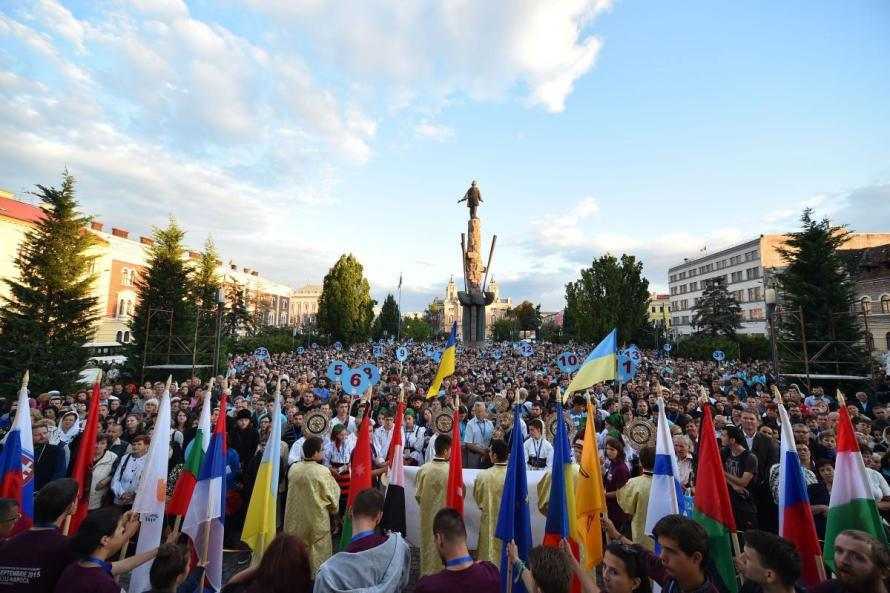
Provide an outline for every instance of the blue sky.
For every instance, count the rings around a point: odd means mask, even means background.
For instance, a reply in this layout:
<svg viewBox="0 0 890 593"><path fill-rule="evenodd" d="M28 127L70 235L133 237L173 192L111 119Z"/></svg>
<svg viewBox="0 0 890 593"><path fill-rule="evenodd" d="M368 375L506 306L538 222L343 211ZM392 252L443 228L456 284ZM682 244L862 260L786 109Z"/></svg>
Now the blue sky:
<svg viewBox="0 0 890 593"><path fill-rule="evenodd" d="M603 252L637 254L654 289L665 290L667 267L707 245L711 250L761 233L791 230L805 205L861 231L890 231L890 4L883 2L655 2L594 0L409 2L370 0L348 5L327 0L39 2L0 3L0 186L22 193L37 183L55 183L65 165L79 180L80 201L100 219L143 235L172 214L189 230L188 242L197 247L211 234L225 257L292 285L319 281L341 252L352 251L363 262L375 296L381 300L404 273L403 310L420 310L460 270L459 233L465 229L466 209L454 204L474 178L481 184L484 245L497 232L498 245L492 270L505 295L541 303L546 311L562 307L564 284Z"/></svg>

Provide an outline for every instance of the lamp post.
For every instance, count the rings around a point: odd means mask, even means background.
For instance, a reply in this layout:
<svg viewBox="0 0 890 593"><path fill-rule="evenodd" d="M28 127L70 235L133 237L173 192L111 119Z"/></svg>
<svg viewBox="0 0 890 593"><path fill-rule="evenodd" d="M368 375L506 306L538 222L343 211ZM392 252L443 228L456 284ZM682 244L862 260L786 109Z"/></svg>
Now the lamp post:
<svg viewBox="0 0 890 593"><path fill-rule="evenodd" d="M221 338L222 320L225 307L225 291L224 287L220 287L217 292L217 322L215 343L213 365L213 376L217 377L220 353Z"/></svg>
<svg viewBox="0 0 890 593"><path fill-rule="evenodd" d="M780 373L779 368L777 348L777 315L778 311L777 292L775 285L771 283L766 286L764 293L764 297L766 304L769 328L772 362L777 381Z"/></svg>

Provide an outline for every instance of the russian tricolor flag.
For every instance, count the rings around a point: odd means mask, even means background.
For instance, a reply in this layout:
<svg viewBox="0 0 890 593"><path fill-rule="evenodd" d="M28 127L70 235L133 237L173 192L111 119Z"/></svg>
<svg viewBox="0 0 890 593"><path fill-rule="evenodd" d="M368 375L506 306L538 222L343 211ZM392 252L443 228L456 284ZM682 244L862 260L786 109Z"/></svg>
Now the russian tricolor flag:
<svg viewBox="0 0 890 593"><path fill-rule="evenodd" d="M226 394L221 397L219 415L207 449L183 524L182 531L190 537L198 558L207 563L206 578L211 588L216 591L220 591L222 587L222 565L226 488L225 480L227 451L226 434Z"/></svg>
<svg viewBox="0 0 890 593"><path fill-rule="evenodd" d="M34 459L30 407L27 388L29 374L26 370L19 394L16 415L10 431L7 435L2 452L0 452L0 497L16 499L19 503L22 515L33 522L34 488L33 469Z"/></svg>
<svg viewBox="0 0 890 593"><path fill-rule="evenodd" d="M795 442L790 420L784 405L778 404L781 427L779 484L778 490L779 500L779 535L793 543L799 552L802 564L802 579L809 589L825 579L825 572L822 563L822 557L800 461Z"/></svg>

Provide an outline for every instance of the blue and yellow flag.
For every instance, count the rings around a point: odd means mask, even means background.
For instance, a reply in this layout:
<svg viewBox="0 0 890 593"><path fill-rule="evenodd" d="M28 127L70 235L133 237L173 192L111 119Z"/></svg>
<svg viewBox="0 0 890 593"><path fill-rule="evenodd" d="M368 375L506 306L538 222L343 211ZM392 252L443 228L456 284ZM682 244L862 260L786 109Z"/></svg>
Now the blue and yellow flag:
<svg viewBox="0 0 890 593"><path fill-rule="evenodd" d="M607 380L614 380L617 375L617 329L613 329L597 346L588 356L566 389L566 398L573 392L583 390L597 383Z"/></svg>
<svg viewBox="0 0 890 593"><path fill-rule="evenodd" d="M281 453L281 397L280 381L276 393L272 416L271 431L265 446L248 508L241 538L253 551L253 565L257 564L268 546L276 535L277 504Z"/></svg>
<svg viewBox="0 0 890 593"><path fill-rule="evenodd" d="M450 334L440 360L439 366L436 375L427 392L428 398L438 395L443 379L451 375L455 372L456 350L456 337L457 325L455 320L452 326Z"/></svg>

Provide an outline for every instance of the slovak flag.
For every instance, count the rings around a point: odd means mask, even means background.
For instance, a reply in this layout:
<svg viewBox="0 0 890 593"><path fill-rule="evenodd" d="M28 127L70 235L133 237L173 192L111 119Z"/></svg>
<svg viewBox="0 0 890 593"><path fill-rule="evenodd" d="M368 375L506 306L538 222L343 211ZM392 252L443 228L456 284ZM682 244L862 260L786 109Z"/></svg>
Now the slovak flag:
<svg viewBox="0 0 890 593"><path fill-rule="evenodd" d="M27 387L29 375L26 370L19 394L17 412L11 429L6 438L0 458L0 497L18 500L22 515L33 522L34 488L33 464L34 460L30 407Z"/></svg>
<svg viewBox="0 0 890 593"><path fill-rule="evenodd" d="M199 560L207 562L206 578L211 588L216 591L220 591L222 587L222 564L226 490L226 462L227 454L226 431L226 394L221 397L219 415L206 452L201 465L200 471L181 530L190 537Z"/></svg>

